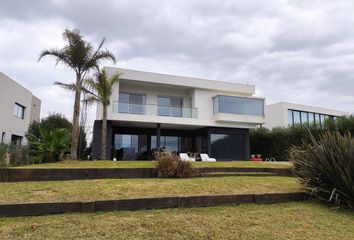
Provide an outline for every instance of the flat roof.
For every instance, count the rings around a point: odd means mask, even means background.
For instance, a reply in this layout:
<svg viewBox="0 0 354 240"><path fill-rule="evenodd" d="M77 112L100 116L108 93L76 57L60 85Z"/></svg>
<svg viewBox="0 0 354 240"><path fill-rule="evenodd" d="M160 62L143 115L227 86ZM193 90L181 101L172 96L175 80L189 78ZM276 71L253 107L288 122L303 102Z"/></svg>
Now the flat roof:
<svg viewBox="0 0 354 240"><path fill-rule="evenodd" d="M323 114L330 115L338 116L349 115L349 113L348 112L332 109L314 106L299 104L292 103L288 102L279 102L277 103L266 105L266 107L279 106L283 107L287 109L295 110L304 111L310 112Z"/></svg>
<svg viewBox="0 0 354 240"><path fill-rule="evenodd" d="M188 88L206 89L211 90L216 90L228 92L235 92L245 94L253 95L255 92L255 86L250 84L244 84L232 82L216 80L212 80L181 76L141 71L121 68L111 67L104 67L108 74L112 75L117 72L121 73L121 79L126 80L139 82L143 82L153 84L161 84L173 86L178 86Z"/></svg>

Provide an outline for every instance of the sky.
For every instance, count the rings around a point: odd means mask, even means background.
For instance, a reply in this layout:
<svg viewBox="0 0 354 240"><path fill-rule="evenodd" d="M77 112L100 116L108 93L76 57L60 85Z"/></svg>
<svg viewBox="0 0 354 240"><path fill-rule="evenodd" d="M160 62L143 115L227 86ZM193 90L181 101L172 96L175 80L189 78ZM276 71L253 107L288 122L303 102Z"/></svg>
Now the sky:
<svg viewBox="0 0 354 240"><path fill-rule="evenodd" d="M73 95L52 84L57 81L70 83L74 81L75 75L71 70L62 65L55 66L55 60L49 57L38 62L39 53L44 49L63 46L62 32L66 29L80 29L83 36L96 47L103 38L107 38L104 48L109 49L116 57L118 61L115 65L108 62L104 65L154 72L202 78L254 84L256 88L256 96L266 97L266 104L283 101L317 106L347 111L354 113L354 0L348 0L249 0L245 1L237 0L148 0L104 0L100 1L86 0L0 0L0 71L6 74L29 89L42 100L42 118L53 112L64 113L70 120L72 115ZM88 114L88 125L92 125L95 115L95 107L91 107Z"/></svg>

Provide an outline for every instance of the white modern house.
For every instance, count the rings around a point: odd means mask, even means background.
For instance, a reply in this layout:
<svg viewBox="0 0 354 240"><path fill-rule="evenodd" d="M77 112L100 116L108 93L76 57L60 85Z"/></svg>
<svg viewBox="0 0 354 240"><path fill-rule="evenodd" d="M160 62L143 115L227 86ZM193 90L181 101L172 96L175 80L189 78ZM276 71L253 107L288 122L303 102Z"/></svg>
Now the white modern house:
<svg viewBox="0 0 354 240"><path fill-rule="evenodd" d="M341 116L346 116L350 114L347 112L317 107L297 104L285 102L280 102L264 106L265 108L266 123L264 126L268 128L281 127L285 127L292 126L296 124L300 124L315 123L320 125L324 123L326 119L331 118L335 119Z"/></svg>
<svg viewBox="0 0 354 240"><path fill-rule="evenodd" d="M0 72L0 143L7 143L5 144L13 143L26 144L27 142L25 135L28 129L30 123L34 121L39 121L40 117L41 100L35 96L28 90L6 75Z"/></svg>
<svg viewBox="0 0 354 240"><path fill-rule="evenodd" d="M151 150L163 148L176 152L208 153L210 157L220 160L242 160L249 159L250 152L249 147L249 130L265 123L264 104L264 98L256 97L254 85L178 76L116 68L104 67L108 74L121 73L120 81L115 85L108 111L108 117L107 152L110 157L124 160L141 159L147 159ZM102 107L98 103L93 135L93 159L99 159L101 148Z"/></svg>

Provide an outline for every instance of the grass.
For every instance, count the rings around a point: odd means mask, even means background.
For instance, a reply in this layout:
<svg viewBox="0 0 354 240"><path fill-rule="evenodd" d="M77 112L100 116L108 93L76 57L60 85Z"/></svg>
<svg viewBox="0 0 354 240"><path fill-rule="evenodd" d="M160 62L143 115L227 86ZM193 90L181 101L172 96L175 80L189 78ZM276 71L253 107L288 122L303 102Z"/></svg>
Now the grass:
<svg viewBox="0 0 354 240"><path fill-rule="evenodd" d="M51 163L36 164L17 167L18 168L149 168L154 167L154 161L115 161L117 162L107 160L93 161L85 161L69 160L64 161ZM240 161L236 161L232 162L195 162L192 164L196 167L251 167L262 168L266 167L273 168L287 168L292 167L292 163L288 162L262 162Z"/></svg>
<svg viewBox="0 0 354 240"><path fill-rule="evenodd" d="M202 208L130 211L88 214L70 214L33 217L9 218L0 218L0 236L4 239L113 239L172 239L177 240L188 239L238 239L247 240L260 239L264 240L283 239L293 240L298 239L334 239L349 240L354 239L354 214L338 210L332 210L322 205L306 202L290 203L266 205L247 204L238 206L229 206Z"/></svg>
<svg viewBox="0 0 354 240"><path fill-rule="evenodd" d="M245 176L241 177L213 177L181 179L160 179L156 178L148 179L113 179L65 181L32 182L0 183L0 203L48 202L65 201L85 201L109 199L137 198L146 197L178 196L197 195L206 195L229 194L279 192L284 192L299 191L301 187L296 178L290 177L254 177Z"/></svg>

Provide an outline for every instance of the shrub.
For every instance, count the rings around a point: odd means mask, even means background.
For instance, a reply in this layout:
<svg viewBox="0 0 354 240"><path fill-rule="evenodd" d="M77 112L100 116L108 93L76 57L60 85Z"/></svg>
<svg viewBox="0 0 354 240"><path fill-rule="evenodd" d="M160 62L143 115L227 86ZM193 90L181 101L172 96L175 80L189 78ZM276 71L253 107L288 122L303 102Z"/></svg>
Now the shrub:
<svg viewBox="0 0 354 240"><path fill-rule="evenodd" d="M67 129L70 133L72 126L71 122L63 115L58 113L52 113L50 114L39 122L35 122L31 123L26 134L26 138L28 139L31 152L35 152L36 146L31 143L35 142L42 137L40 133L41 129L49 132L53 131L57 129ZM79 131L78 155L79 159L87 159L87 156L91 154L87 146L86 132L84 127L80 126Z"/></svg>
<svg viewBox="0 0 354 240"><path fill-rule="evenodd" d="M291 154L291 161L293 162L295 169L295 173L303 184L306 191L310 194L315 196L319 199L338 206L341 205L354 209L354 140L350 133L342 135L338 132L327 131L316 140L312 135L309 143L304 143L302 147L293 147Z"/></svg>
<svg viewBox="0 0 354 240"><path fill-rule="evenodd" d="M29 146L18 146L14 144L12 144L8 146L8 151L10 155L10 165L13 166L25 165L32 164L34 163L33 159L30 155L30 151Z"/></svg>
<svg viewBox="0 0 354 240"><path fill-rule="evenodd" d="M161 152L163 153L155 153L156 164L156 168L157 176L161 178L186 178L193 177L196 173L195 169L190 162L182 161L179 158L176 154L174 154L166 152Z"/></svg>
<svg viewBox="0 0 354 240"><path fill-rule="evenodd" d="M40 129L40 138L32 138L31 143L33 150L33 154L35 158L36 162L51 162L63 160L64 154L69 151L70 141L70 134L69 130L65 129L55 129L51 131L47 131L43 129Z"/></svg>
<svg viewBox="0 0 354 240"><path fill-rule="evenodd" d="M5 166L5 155L7 151L7 145L3 144L0 144L0 167Z"/></svg>
<svg viewBox="0 0 354 240"><path fill-rule="evenodd" d="M268 158L273 157L278 161L289 161L290 153L292 146L301 146L303 141L310 141L310 132L316 139L323 133L327 130L337 131L344 133L349 131L354 133L354 117L342 117L337 121L328 119L323 127L316 125L296 125L291 127L285 128L275 128L270 130L263 128L254 129L250 131L250 142L251 154L255 154L259 153L263 155L264 158Z"/></svg>

